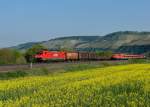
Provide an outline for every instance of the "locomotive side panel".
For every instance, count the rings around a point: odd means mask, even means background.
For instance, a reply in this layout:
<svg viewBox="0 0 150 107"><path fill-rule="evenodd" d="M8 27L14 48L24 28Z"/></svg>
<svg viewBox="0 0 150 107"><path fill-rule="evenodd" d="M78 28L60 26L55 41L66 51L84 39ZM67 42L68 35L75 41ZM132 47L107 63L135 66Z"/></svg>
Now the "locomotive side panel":
<svg viewBox="0 0 150 107"><path fill-rule="evenodd" d="M50 60L57 60L55 61L60 60L65 60L66 58L65 52L60 52L46 51L41 51L43 52L39 54L34 57L39 58L43 60L43 61Z"/></svg>

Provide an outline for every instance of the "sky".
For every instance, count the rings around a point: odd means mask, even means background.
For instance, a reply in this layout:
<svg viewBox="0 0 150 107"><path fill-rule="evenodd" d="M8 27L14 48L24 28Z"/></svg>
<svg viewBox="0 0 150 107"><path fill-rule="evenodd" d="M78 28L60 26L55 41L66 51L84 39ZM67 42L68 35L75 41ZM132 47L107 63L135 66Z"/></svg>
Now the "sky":
<svg viewBox="0 0 150 107"><path fill-rule="evenodd" d="M127 31L125 30L134 31L150 31L150 0L0 0L0 47L4 47L13 46L22 43L39 41L50 40L48 39L64 36L77 36L98 35L102 36L106 34L118 31Z"/></svg>

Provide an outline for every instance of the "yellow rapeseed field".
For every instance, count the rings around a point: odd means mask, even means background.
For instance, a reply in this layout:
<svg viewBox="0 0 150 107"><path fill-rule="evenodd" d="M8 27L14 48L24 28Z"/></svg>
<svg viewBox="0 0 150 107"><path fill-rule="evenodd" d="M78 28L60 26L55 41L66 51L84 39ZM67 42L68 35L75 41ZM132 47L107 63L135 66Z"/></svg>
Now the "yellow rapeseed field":
<svg viewBox="0 0 150 107"><path fill-rule="evenodd" d="M98 68L90 70L71 72L61 73L52 75L44 76L39 76L27 77L10 80L0 80L0 107L150 107L150 64L132 64L130 65L125 65L115 66L103 68Z"/></svg>

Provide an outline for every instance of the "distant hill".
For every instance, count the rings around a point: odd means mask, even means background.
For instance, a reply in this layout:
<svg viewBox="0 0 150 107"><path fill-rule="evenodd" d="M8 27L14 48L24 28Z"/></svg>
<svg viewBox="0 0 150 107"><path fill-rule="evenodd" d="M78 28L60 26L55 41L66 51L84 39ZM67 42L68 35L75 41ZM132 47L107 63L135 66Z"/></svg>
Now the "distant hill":
<svg viewBox="0 0 150 107"><path fill-rule="evenodd" d="M69 37L63 37L50 40L42 43L42 45L43 45L49 48L50 49L54 49L69 48L74 48L74 49L83 44L90 43L92 41L94 41L100 37L98 36L73 36Z"/></svg>
<svg viewBox="0 0 150 107"><path fill-rule="evenodd" d="M32 42L26 43L11 47L9 48L16 49L22 51L26 50L27 49L28 49L34 45L39 44L40 44L46 47L51 50L57 50L63 48L72 48L74 49L78 46L82 44L88 43L92 41L94 41L100 37L98 36L72 36L68 37L63 37L52 39L47 41L37 42Z"/></svg>
<svg viewBox="0 0 150 107"><path fill-rule="evenodd" d="M134 53L144 53L150 51L150 32L141 32L127 31L123 31L121 32L116 32L103 36L76 36L64 37L53 39L46 41L33 43L29 43L23 44L13 47L12 48L20 50L25 50L29 48L33 45L37 44L41 44L45 46L50 49L55 49L68 48L72 48L78 50L84 50L88 51L95 50L93 51L100 50L111 50L117 52Z"/></svg>
<svg viewBox="0 0 150 107"><path fill-rule="evenodd" d="M21 50L19 51L24 51L30 48L34 45L41 43L39 42L27 42L29 43L20 44L16 46L10 47L9 48L14 49Z"/></svg>

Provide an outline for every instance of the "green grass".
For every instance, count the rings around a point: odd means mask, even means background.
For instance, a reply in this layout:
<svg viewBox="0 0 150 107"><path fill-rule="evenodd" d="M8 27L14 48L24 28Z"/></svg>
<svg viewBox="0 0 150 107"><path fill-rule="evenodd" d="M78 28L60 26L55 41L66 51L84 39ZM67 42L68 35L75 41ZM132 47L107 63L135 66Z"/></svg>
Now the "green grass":
<svg viewBox="0 0 150 107"><path fill-rule="evenodd" d="M28 76L26 75L28 74L24 71L20 70L17 71L9 72L0 73L0 79L2 80L6 79L10 79L15 78Z"/></svg>
<svg viewBox="0 0 150 107"><path fill-rule="evenodd" d="M83 64L78 63L80 64L71 64L68 66L67 66L57 69L56 70L51 72L51 71L52 70L47 67L35 68L27 70L21 70L6 72L0 73L0 80L6 80L13 79L21 77L34 76L41 76L50 74L54 74L60 72L74 72L88 70L96 68L102 68L112 66L122 65L133 64L150 64L150 60L144 59L130 59L132 60L124 61L123 61L112 63L106 61L106 62L93 63L92 61L84 64L82 63Z"/></svg>
<svg viewBox="0 0 150 107"><path fill-rule="evenodd" d="M36 76L48 75L49 73L48 69L44 67L42 68L38 68L27 70L19 70L13 71L9 72L11 71L7 72L4 72L0 73L0 80L6 80L13 79L21 77Z"/></svg>
<svg viewBox="0 0 150 107"><path fill-rule="evenodd" d="M87 70L83 70L83 69L71 72L58 73L51 75L36 76L22 77L17 79L9 80L0 80L0 106L9 107L28 107L32 106L37 107L61 107L59 106L66 107L71 107L69 106L78 107L96 107L94 106L103 107L150 107L150 64L130 64L128 65L123 65L113 66L101 68L91 68ZM47 74L47 70L43 70L46 72Z"/></svg>
<svg viewBox="0 0 150 107"><path fill-rule="evenodd" d="M68 66L62 67L64 68L57 69L57 71L51 72L50 71L48 67L36 68L31 69L27 70L20 70L5 72L0 73L0 80L6 80L13 79L21 77L34 76L41 76L50 74L54 74L58 72L74 72L88 70L96 68L99 68L111 66L114 64L110 64L106 62L94 64L91 63L93 62L89 62L89 64L72 64Z"/></svg>

